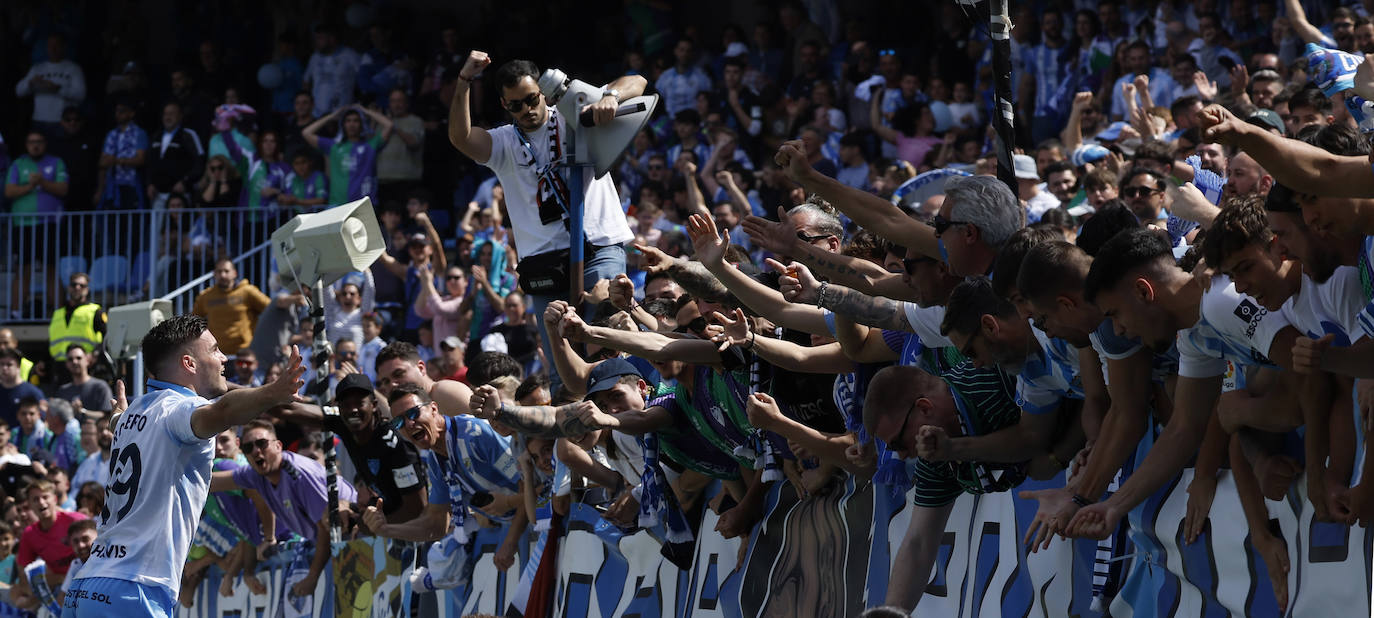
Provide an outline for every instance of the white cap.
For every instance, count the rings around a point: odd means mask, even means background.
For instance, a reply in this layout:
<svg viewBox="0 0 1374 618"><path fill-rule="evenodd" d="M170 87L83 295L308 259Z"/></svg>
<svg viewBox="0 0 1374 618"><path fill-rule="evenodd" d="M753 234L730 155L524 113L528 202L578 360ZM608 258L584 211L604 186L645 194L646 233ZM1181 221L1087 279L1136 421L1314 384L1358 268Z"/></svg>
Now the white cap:
<svg viewBox="0 0 1374 618"><path fill-rule="evenodd" d="M1013 165L1016 178L1020 179L1040 181L1037 170L1037 166L1033 158L1028 155L1020 154L1016 154L1013 158Z"/></svg>
<svg viewBox="0 0 1374 618"><path fill-rule="evenodd" d="M726 58L744 55L748 54L748 49L747 45L738 41L736 41L729 44L726 49L724 55Z"/></svg>

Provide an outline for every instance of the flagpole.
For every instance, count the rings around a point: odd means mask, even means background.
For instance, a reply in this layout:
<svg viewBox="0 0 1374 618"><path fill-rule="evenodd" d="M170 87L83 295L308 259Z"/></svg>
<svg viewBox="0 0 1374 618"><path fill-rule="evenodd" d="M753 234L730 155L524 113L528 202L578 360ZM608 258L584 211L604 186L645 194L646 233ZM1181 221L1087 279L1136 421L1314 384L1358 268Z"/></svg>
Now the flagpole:
<svg viewBox="0 0 1374 618"><path fill-rule="evenodd" d="M992 48L995 102L993 119L996 135L997 176L1017 195L1018 185L1014 169L1012 148L1015 143L1014 122L1014 110L1012 100L1010 45L1010 35L1012 24L1009 16L1008 0L989 0L989 33L992 40Z"/></svg>

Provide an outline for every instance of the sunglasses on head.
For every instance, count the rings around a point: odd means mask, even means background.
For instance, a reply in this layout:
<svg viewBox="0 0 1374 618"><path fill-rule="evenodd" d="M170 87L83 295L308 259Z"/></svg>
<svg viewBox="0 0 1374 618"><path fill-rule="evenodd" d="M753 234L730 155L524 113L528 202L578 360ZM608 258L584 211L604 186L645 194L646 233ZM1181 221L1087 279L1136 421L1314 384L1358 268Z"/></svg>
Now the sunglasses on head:
<svg viewBox="0 0 1374 618"><path fill-rule="evenodd" d="M537 106L541 97L541 93L536 92L524 98L503 103L503 107L509 112L513 114L521 113L527 107L533 108Z"/></svg>
<svg viewBox="0 0 1374 618"><path fill-rule="evenodd" d="M394 417L388 423L389 428L394 431L399 431L404 425L407 419L413 422L417 422L424 405L417 405Z"/></svg>
<svg viewBox="0 0 1374 618"><path fill-rule="evenodd" d="M942 215L936 214L932 222L936 237L942 236L950 227L957 225L967 225L969 222L958 221L945 219Z"/></svg>
<svg viewBox="0 0 1374 618"><path fill-rule="evenodd" d="M879 56L887 56L896 55L895 49L886 49L884 50L880 50L878 53Z"/></svg>
<svg viewBox="0 0 1374 618"><path fill-rule="evenodd" d="M1131 186L1133 187L1125 187L1122 191L1122 195L1128 198L1143 197L1151 195L1159 191L1160 190L1148 187Z"/></svg>
<svg viewBox="0 0 1374 618"><path fill-rule="evenodd" d="M681 325L674 329L674 332L681 333L686 333L690 332L698 334L704 331L707 325L706 319L703 317L697 317L685 325Z"/></svg>
<svg viewBox="0 0 1374 618"><path fill-rule="evenodd" d="M253 441L243 441L240 448L245 455L250 455L259 449L266 450L271 441L266 438L261 438Z"/></svg>

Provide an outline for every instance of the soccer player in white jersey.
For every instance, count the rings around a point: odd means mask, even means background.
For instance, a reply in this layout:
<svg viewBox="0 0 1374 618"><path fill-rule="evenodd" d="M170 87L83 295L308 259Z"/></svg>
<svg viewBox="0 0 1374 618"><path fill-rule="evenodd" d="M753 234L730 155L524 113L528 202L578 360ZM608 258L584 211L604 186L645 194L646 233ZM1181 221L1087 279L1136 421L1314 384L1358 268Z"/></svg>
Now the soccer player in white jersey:
<svg viewBox="0 0 1374 618"><path fill-rule="evenodd" d="M254 418L271 407L293 401L296 392L303 386L301 356L293 349L288 366L275 381L260 387L229 390L224 374L225 358L203 318L187 315L169 318L149 331L141 344L149 372L148 393L132 402L116 421L104 510L99 514L99 538L65 596L63 618L172 616L184 565L208 492L215 437L220 432Z"/></svg>

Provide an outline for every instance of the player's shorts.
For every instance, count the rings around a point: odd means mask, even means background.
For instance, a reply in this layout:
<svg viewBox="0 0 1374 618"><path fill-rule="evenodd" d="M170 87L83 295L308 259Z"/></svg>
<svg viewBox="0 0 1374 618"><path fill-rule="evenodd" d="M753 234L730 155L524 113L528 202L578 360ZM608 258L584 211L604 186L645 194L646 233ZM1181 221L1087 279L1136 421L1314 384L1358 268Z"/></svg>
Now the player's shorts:
<svg viewBox="0 0 1374 618"><path fill-rule="evenodd" d="M142 584L126 580L96 577L74 580L65 596L62 618L81 618L144 617L169 618L175 615L175 600L170 590L160 586Z"/></svg>

